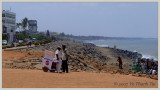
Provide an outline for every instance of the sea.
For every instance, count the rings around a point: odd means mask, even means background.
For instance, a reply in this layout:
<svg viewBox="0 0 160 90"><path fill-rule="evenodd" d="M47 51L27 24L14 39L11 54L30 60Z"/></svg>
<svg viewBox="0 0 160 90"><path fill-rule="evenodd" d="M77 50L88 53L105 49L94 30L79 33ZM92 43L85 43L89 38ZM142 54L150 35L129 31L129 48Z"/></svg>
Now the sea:
<svg viewBox="0 0 160 90"><path fill-rule="evenodd" d="M102 40L104 39L98 40L84 40L85 43L92 43L96 45L96 46L105 47L109 47L113 48L115 44L116 46L116 48L130 51L137 52L141 54L142 54L142 58L146 58L153 59L156 61L158 60L158 39L154 38L137 38L135 39L131 38L131 39L129 38L127 39L112 39Z"/></svg>

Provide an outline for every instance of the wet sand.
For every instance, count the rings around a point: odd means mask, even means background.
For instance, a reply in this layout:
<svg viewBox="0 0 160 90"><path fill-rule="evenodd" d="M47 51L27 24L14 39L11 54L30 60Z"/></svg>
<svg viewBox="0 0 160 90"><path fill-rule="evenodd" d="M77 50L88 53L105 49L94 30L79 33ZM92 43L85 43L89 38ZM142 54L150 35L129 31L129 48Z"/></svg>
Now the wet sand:
<svg viewBox="0 0 160 90"><path fill-rule="evenodd" d="M2 71L2 88L157 88L158 86L158 80L154 80L149 78L143 77L137 77L129 75L114 74L106 73L85 72L74 72L58 74L58 73L43 72L42 70L29 70L23 69L25 70L19 69L11 69L3 68Z"/></svg>

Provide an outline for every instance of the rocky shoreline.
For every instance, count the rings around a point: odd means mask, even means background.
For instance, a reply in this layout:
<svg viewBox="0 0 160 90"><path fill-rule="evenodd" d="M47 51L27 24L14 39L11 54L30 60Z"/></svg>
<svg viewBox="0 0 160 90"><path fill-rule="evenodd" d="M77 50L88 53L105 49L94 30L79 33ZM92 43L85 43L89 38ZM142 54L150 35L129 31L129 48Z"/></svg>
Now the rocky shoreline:
<svg viewBox="0 0 160 90"><path fill-rule="evenodd" d="M96 48L101 48L94 45L94 44L78 42L68 41L57 41L42 45L40 45L36 46L32 48L26 48L13 50L15 51L26 52L29 54L35 53L38 52L44 52L44 50L46 50L55 51L57 47L62 45L63 44L67 45L67 47L69 55L69 62L68 60L69 68L70 70L74 70L91 71L98 71L103 70L103 66L107 65L109 61L113 60L112 59L111 57L106 54L105 54L98 49ZM9 64L9 62L5 64L4 67L18 68L33 69L41 69L41 61L43 57L43 54L42 56L26 57L24 57L19 60L12 62L10 62L12 64ZM104 49L108 49L112 54L113 52L112 57L116 58L119 56L121 56L123 58L128 59L128 61L133 62L131 61L140 56L142 56L138 53L132 52L125 50L116 49L110 48L102 48Z"/></svg>
<svg viewBox="0 0 160 90"><path fill-rule="evenodd" d="M125 50L111 48L105 47L98 47L93 44L87 43L76 42L68 41L56 41L50 43L29 48L23 48L19 49L11 50L10 51L22 53L26 53L25 57L23 57L13 61L14 60L3 60L2 65L3 68L22 69L27 69L42 70L42 64L41 64L44 53L44 49L45 50L55 51L57 47L62 45L63 44L67 45L67 47L69 55L69 60L68 62L70 71L74 71L78 72L78 71L97 72L108 72L112 74L116 74L117 73L126 75L131 74L134 76L140 75L138 77L144 76L145 77L153 78L154 79L159 79L156 77L159 77L138 74L135 72L130 72L129 70L131 67L135 59L142 56L142 55L138 53ZM122 57L124 63L123 65L124 69L123 70L119 70L117 61L116 61L118 56ZM7 52L9 50L3 50Z"/></svg>

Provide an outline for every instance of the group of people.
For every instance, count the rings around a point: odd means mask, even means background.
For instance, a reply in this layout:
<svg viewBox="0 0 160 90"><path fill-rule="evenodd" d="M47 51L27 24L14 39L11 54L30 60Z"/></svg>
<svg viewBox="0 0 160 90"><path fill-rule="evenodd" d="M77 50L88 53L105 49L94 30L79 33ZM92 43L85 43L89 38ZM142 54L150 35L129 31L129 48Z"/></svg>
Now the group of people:
<svg viewBox="0 0 160 90"><path fill-rule="evenodd" d="M158 61L155 61L152 59L139 58L137 59L136 60L132 66L132 70L135 70L137 72L141 72L142 73L155 75L158 74ZM119 62L119 69L123 69L122 67L123 63L122 65L122 61L121 57L118 57L117 61Z"/></svg>
<svg viewBox="0 0 160 90"><path fill-rule="evenodd" d="M55 64L53 61L52 68L58 69L56 70L58 71L56 72L61 73L61 66L63 71L64 72L68 73L68 62L67 64L68 60L68 56L67 52L66 45L62 45L62 53L60 52L61 50L60 46L59 48L58 46L55 53L55 57L57 61ZM55 65L56 67L57 68L54 67ZM52 72L51 70L50 72ZM62 55L62 56L61 57L61 55Z"/></svg>
<svg viewBox="0 0 160 90"><path fill-rule="evenodd" d="M143 59L139 58L136 60L136 71L138 72L142 72L143 73L156 75L158 72L158 61L154 61L153 59L149 59L141 58Z"/></svg>
<svg viewBox="0 0 160 90"><path fill-rule="evenodd" d="M132 70L136 70L135 71L147 74L152 74L156 75L158 72L158 61L155 61L143 58L141 59L142 58L138 58L134 63L132 67ZM57 61L55 64L53 61L52 68L56 69L58 73L61 73L61 66L63 71L64 72L68 73L68 56L67 52L66 45L62 45L62 51L61 53L61 48L59 47L58 46L55 53L55 57ZM123 66L122 58L120 57L119 56L117 60L119 63L119 69L123 69L122 64ZM52 72L51 69L50 72Z"/></svg>

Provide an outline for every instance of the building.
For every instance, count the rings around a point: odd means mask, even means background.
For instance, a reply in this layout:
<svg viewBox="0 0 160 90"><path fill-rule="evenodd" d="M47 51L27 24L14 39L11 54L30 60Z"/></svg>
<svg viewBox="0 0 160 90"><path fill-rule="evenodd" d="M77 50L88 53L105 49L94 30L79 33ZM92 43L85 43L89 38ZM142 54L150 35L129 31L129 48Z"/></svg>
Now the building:
<svg viewBox="0 0 160 90"><path fill-rule="evenodd" d="M7 11L3 10L2 13L2 24L3 32L2 33L7 36L8 40L8 43L12 43L12 42L16 41L16 37L15 33L16 27L16 14L15 13L8 10Z"/></svg>
<svg viewBox="0 0 160 90"><path fill-rule="evenodd" d="M28 33L31 34L37 33L37 21L35 20L28 20Z"/></svg>

